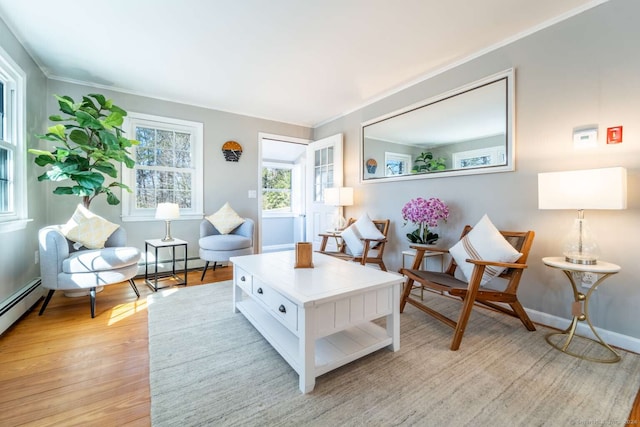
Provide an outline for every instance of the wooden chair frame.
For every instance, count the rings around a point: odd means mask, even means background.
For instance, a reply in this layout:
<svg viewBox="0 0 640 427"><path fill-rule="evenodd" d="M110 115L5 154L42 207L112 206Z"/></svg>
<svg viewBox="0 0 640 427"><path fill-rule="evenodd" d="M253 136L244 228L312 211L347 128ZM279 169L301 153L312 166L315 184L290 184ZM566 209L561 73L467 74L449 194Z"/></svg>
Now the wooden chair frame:
<svg viewBox="0 0 640 427"><path fill-rule="evenodd" d="M400 310L401 314L408 303L446 324L454 329L454 335L450 346L450 350L458 350L474 304L479 303L505 314L518 318L529 331L535 331L535 327L517 297L517 291L522 274L527 265L526 263L535 234L533 231L520 232L506 231L500 231L506 240L523 255L514 263L497 262L489 260L482 260L466 259L474 265L469 282L465 282L454 277L457 265L453 257L445 273L419 270L426 250L445 253L449 251L432 247L418 246L411 246L417 252L411 269L401 269L400 273L407 277L401 300ZM463 305L456 322L431 308L412 296L411 292L414 286L439 291L462 299ZM480 286L483 274L487 266L507 267L498 277L508 280L504 290L500 291ZM465 236L473 227L467 225L464 229L461 238Z"/></svg>
<svg viewBox="0 0 640 427"><path fill-rule="evenodd" d="M368 263L377 264L382 271L388 271L383 260L383 256L388 233L390 225L390 220L385 220L371 220L385 237L384 239L362 239L364 247L362 256L355 256L348 253L346 243L340 238L339 234L331 233L320 233L319 236L323 238L318 252L345 260L359 262L362 266ZM336 239L337 251L327 251L326 248L330 237ZM350 218L347 223L347 227L353 224L358 219ZM375 255L370 254L371 249L375 249Z"/></svg>

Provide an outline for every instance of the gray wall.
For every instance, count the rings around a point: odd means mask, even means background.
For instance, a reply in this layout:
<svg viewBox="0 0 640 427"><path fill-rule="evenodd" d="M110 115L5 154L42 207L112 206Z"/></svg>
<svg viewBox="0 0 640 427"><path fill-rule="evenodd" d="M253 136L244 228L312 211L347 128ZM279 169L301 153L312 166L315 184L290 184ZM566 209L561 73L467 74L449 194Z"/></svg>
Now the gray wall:
<svg viewBox="0 0 640 427"><path fill-rule="evenodd" d="M59 113L57 103L51 94L69 95L77 100L83 95L96 92L104 94L126 110L187 120L204 122L204 204L205 214L211 214L228 201L239 214L257 220L258 212L257 199L248 199L248 190L258 190L258 132L309 139L313 130L309 128L160 100L47 79L4 23L0 19L0 45L27 74L27 135L29 148L51 148L47 143L37 140L33 135L44 132L49 125L48 116ZM39 183L36 177L45 171L35 165L31 156L27 159L28 181L28 205L30 222L26 229L1 234L3 255L0 259L0 303L40 275L39 266L35 264L34 257L37 247L37 230L45 225L67 222L80 199L70 196L56 196L51 193L55 187L52 183ZM103 197L92 202L92 210L113 222L120 224L127 230L129 244L144 249L144 239L163 237L164 233L164 223L160 221L136 222L121 222L121 206L114 207L107 204ZM172 235L188 241L189 257L198 257L199 220L172 221ZM239 162L225 162L221 150L222 143L233 139L243 145L243 153Z"/></svg>
<svg viewBox="0 0 640 427"><path fill-rule="evenodd" d="M211 214L228 202L239 215L253 219L257 226L259 213L257 199L248 198L248 190L258 190L259 163L258 146L258 132L310 139L312 132L309 128L160 100L140 96L94 88L60 81L49 80L48 94L68 95L75 99L80 99L82 95L97 91L112 99L118 105L128 111L162 116L204 123L204 203L205 215ZM107 204L103 197L92 202L91 209L95 212L113 222L121 224L127 231L129 244L144 249L144 240L152 238L164 237L164 221L149 221L121 222L121 205L113 207ZM199 220L179 220L171 223L172 236L188 241L188 256L198 258ZM66 222L80 199L70 196L57 196L50 193L54 187L50 185L51 191L47 191L47 202L49 206L55 207L47 218L48 223L57 223ZM242 145L243 151L239 162L226 162L222 154L221 147L227 140L234 140ZM48 114L58 113L57 103L51 95L47 102Z"/></svg>
<svg viewBox="0 0 640 427"><path fill-rule="evenodd" d="M26 229L4 233L0 233L0 244L2 255L0 259L0 303L9 297L24 286L39 276L39 266L35 264L34 256L38 247L37 236L37 230L46 224L46 206L43 186L36 180L40 172L28 167L27 177L28 217L34 221L28 223ZM41 133L46 122L46 109L43 101L46 93L46 78L6 26L0 18L0 45L23 70L27 75L26 135L28 148L37 147L38 141L33 135L37 133ZM27 159L28 163L32 163L32 159Z"/></svg>
<svg viewBox="0 0 640 427"><path fill-rule="evenodd" d="M635 245L640 235L640 57L638 53L640 2L633 0L612 0L588 11L461 65L316 129L313 137L317 139L343 131L345 146L345 185L355 187L355 205L346 209L345 216L356 217L366 210L373 218L391 218L390 242L385 253L387 266L394 271L401 266L401 252L409 247L404 236L411 226L403 227L400 209L412 197L438 197L447 202L451 210L451 218L438 231L444 238L442 244L449 247L456 241L464 224L474 224L486 212L500 229L535 229L536 237L520 290L521 300L527 308L563 318L570 318L571 291L567 279L561 272L544 267L541 257L561 255L561 238L569 229L576 215L573 211L542 211L537 209L537 173L542 172L616 166L626 167L628 171L628 209L623 211L587 211L586 216L599 239L603 259L620 265L621 272L605 281L592 299L590 309L592 322L599 327L631 337L640 338L640 323L636 320L640 303L640 266ZM364 184L358 178L360 124L375 118L511 67L516 69L516 172ZM572 128L586 124L599 124L599 144L597 148L578 150L572 146ZM616 145L605 145L606 127L624 125L624 143Z"/></svg>

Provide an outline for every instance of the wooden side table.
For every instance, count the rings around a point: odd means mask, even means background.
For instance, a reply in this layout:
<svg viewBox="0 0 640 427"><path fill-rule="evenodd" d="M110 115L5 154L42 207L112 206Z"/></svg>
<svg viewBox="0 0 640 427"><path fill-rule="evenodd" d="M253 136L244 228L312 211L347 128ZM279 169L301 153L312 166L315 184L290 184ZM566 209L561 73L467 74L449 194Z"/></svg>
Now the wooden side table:
<svg viewBox="0 0 640 427"><path fill-rule="evenodd" d="M159 290L158 283L159 276L158 269L158 248L171 248L172 252L172 267L171 278L175 279L178 285L187 285L187 243L189 242L179 239L174 239L170 241L164 241L161 239L151 239L145 241L145 254L147 254L149 246L153 247L155 251L154 258L155 269L152 277L153 281L150 279L150 275L148 271L148 262L145 262L145 282L149 287L155 291ZM180 246L184 246L184 278L182 279L176 275L176 247Z"/></svg>
<svg viewBox="0 0 640 427"><path fill-rule="evenodd" d="M572 312L573 318L571 324L565 331L546 334L546 341L555 348L565 353L579 358L596 362L607 363L613 363L617 362L621 359L620 355L601 338L593 326L589 318L588 306L591 295L602 282L608 277L619 272L621 268L616 264L600 261L593 265L576 264L566 261L564 257L545 257L542 260L545 265L562 270L568 278L573 290L574 300L572 307ZM587 337L581 337L598 344L606 349L611 353L611 357L607 358L597 358L575 353L569 350L569 346L574 336L578 322L587 320L586 321L597 340ZM574 273L594 273L602 276L596 282L588 291L586 295L580 292L574 278ZM550 338L554 336L565 336L564 342L554 343Z"/></svg>

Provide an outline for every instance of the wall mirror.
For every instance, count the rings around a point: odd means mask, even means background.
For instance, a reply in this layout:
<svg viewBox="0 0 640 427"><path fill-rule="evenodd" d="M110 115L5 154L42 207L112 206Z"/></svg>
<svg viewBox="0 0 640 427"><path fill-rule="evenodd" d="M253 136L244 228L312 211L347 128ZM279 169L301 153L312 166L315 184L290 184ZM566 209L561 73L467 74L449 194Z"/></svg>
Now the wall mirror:
<svg viewBox="0 0 640 427"><path fill-rule="evenodd" d="M514 145L514 99L513 68L463 87L367 122L362 125L360 170L362 182L372 182L513 171L515 166Z"/></svg>

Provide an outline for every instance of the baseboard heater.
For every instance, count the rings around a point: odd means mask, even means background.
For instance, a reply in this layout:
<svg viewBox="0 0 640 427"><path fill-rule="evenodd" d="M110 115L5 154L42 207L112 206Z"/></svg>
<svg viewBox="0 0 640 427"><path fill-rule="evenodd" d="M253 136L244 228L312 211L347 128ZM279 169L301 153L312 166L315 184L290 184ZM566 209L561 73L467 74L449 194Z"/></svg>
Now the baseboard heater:
<svg viewBox="0 0 640 427"><path fill-rule="evenodd" d="M187 271L189 272L197 270L203 270L205 262L198 257L189 257L187 260ZM158 259L158 268L159 278L171 272L172 259ZM138 265L138 272L135 278L137 279L144 278L145 268L145 260L142 260ZM175 266L177 274L182 274L183 270L183 259L177 257ZM149 275L155 272L155 263L149 260L148 269ZM225 261L222 265L229 265ZM219 267L222 264L218 264Z"/></svg>
<svg viewBox="0 0 640 427"><path fill-rule="evenodd" d="M34 279L34 280L12 295L7 299L0 303L0 334L4 333L9 327L19 319L30 309L36 304L43 295L43 290L40 279Z"/></svg>

